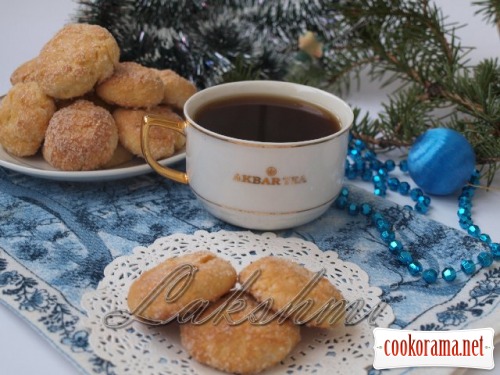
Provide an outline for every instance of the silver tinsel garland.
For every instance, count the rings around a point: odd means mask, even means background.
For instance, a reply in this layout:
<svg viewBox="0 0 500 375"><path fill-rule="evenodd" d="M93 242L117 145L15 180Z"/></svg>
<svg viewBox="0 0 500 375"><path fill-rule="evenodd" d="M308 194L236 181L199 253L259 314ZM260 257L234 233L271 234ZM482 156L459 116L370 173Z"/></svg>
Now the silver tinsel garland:
<svg viewBox="0 0 500 375"><path fill-rule="evenodd" d="M116 38L121 48L123 61L135 61L149 67L169 68L194 81L200 89L224 81L239 79L258 78L280 80L284 78L294 62L298 49L297 39L308 30L315 32L319 38L328 38L332 35L335 1L315 0L289 0L281 1L239 0L204 1L196 0L81 0L75 21L101 25L108 29Z"/></svg>

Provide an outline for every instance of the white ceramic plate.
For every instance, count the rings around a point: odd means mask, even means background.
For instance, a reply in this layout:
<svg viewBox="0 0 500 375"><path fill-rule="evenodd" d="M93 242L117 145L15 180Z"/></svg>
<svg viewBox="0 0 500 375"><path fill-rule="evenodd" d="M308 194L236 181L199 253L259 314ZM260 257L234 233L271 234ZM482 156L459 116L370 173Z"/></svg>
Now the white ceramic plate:
<svg viewBox="0 0 500 375"><path fill-rule="evenodd" d="M112 168L108 169L89 171L63 171L55 169L46 162L40 154L30 157L16 157L9 154L0 146L0 166L28 175L41 178L64 181L103 181L119 179L140 175L152 172L151 167L145 162L138 158L134 158L133 160ZM170 157L158 162L164 166L172 164L185 159L185 151L183 148Z"/></svg>
<svg viewBox="0 0 500 375"><path fill-rule="evenodd" d="M126 178L140 175L152 172L152 168L144 161L138 158L132 160L119 165L112 168L92 171L62 171L54 168L44 160L39 152L35 156L29 157L17 157L10 154L0 146L0 166L28 175L41 178L63 181L80 181L84 182L97 181L106 181ZM164 166L172 164L185 159L185 147L169 157L158 162ZM5 97L2 94L0 101Z"/></svg>

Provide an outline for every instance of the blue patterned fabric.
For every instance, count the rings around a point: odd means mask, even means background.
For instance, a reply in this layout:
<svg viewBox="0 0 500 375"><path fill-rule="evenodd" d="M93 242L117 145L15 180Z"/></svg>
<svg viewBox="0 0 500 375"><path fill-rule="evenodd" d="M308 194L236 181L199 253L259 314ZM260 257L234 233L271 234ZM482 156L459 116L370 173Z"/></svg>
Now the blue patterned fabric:
<svg viewBox="0 0 500 375"><path fill-rule="evenodd" d="M37 179L0 168L0 300L24 317L49 340L84 373L113 374L113 365L94 355L88 344L88 330L81 325L82 311L79 301L84 293L96 287L103 276L103 270L113 258L131 253L135 246L149 246L156 238L178 233L192 234L196 231L242 230L217 220L204 210L187 186L171 182L154 174L110 182L69 183ZM466 328L480 326L497 311L500 289L500 269L497 264L468 278L460 272L456 281L450 284L440 281L434 285L427 285L422 280L412 277L387 249L373 226L361 215L353 216L332 207L321 218L307 225L276 233L286 237L297 237L313 242L322 250L336 249L340 258L357 264L369 274L371 284L383 289L383 299L390 304L396 317L394 328L434 330ZM449 263L457 267L461 258L472 258L486 249L485 245L461 232L430 220L362 190L350 187L351 193L358 202L370 202L395 224L397 236L411 253L426 267L442 268Z"/></svg>

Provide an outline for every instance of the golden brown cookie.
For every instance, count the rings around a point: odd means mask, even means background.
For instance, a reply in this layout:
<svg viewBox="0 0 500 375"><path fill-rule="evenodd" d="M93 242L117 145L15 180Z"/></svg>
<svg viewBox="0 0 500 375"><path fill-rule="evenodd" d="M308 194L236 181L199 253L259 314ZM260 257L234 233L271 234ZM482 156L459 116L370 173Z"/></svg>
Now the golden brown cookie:
<svg viewBox="0 0 500 375"><path fill-rule="evenodd" d="M37 83L33 82L27 82L14 85L0 104L0 144L10 153L16 156L27 156L34 155L38 150L42 144L49 121L55 110L55 105L53 99L45 95Z"/></svg>
<svg viewBox="0 0 500 375"><path fill-rule="evenodd" d="M240 284L247 282L255 271L260 271L260 275L247 291L259 302L269 298L273 299L273 310L280 311L295 300L297 305L302 301L309 299L314 303L308 310L297 310L289 316L297 322L306 321L307 326L323 328L331 328L337 324L343 322L344 314L343 295L330 283L326 277L321 277L318 282L309 292L304 294L303 299L299 300L295 299L306 287L316 274L295 262L278 257L269 256L260 259L245 267L239 275ZM318 310L330 302L331 310L325 310L327 314L323 320L312 319L308 321Z"/></svg>
<svg viewBox="0 0 500 375"><path fill-rule="evenodd" d="M91 91L80 97L68 99L56 99L55 101L57 109L61 109L75 103L80 100L83 100L91 102L96 105L101 107L111 112L115 107L105 102L99 97L95 93L94 91Z"/></svg>
<svg viewBox="0 0 500 375"><path fill-rule="evenodd" d="M105 164L112 158L118 143L118 132L112 115L105 109L85 100L79 100L74 103L57 111L50 120L43 148L43 155L46 161L54 167L63 170L71 171L90 170L98 169Z"/></svg>
<svg viewBox="0 0 500 375"><path fill-rule="evenodd" d="M115 168L123 164L128 162L134 158L134 155L127 150L119 143L118 144L115 150L111 159L102 166L103 169Z"/></svg>
<svg viewBox="0 0 500 375"><path fill-rule="evenodd" d="M188 80L182 77L175 72L169 69L163 70L158 70L160 76L164 84L164 93L163 104L171 105L179 109L183 109L184 104L191 96L197 92L197 90L194 84Z"/></svg>
<svg viewBox="0 0 500 375"><path fill-rule="evenodd" d="M141 145L141 128L144 116L149 113L161 115L167 119L178 122L183 120L168 107L155 107L148 110L118 108L113 112L113 116L117 125L121 144L130 152L139 157L143 157ZM167 129L158 127L152 127L149 134L149 145L153 158L157 160L170 156L184 144L184 137L180 136L177 132Z"/></svg>
<svg viewBox="0 0 500 375"><path fill-rule="evenodd" d="M158 105L162 101L164 88L163 83L156 70L148 68L133 62L122 62L117 67L113 75L108 79L100 84L96 88L96 94L108 103L130 108L147 108Z"/></svg>
<svg viewBox="0 0 500 375"><path fill-rule="evenodd" d="M300 340L300 328L289 321L279 324L276 319L267 324L260 325L250 323L246 318L257 306L257 302L247 295L242 298L246 304L244 309L229 316L231 320L221 319L218 324L214 325L214 321L210 320L202 324L189 323L180 325L181 344L194 359L201 363L220 370L232 373L245 374L257 373L275 365L287 357ZM200 317L200 321L209 316L224 303L228 300L223 298L207 309ZM229 323L244 319L244 323L233 325Z"/></svg>
<svg viewBox="0 0 500 375"><path fill-rule="evenodd" d="M37 77L38 65L38 59L34 58L22 64L17 68L13 72L10 77L10 81L13 86L18 83L27 82L32 82L36 81Z"/></svg>
<svg viewBox="0 0 500 375"><path fill-rule="evenodd" d="M168 259L151 269L144 272L130 287L128 295L128 306L131 313L142 318L153 321L166 321L182 311L188 304L199 299L210 301L215 301L228 292L234 287L237 277L236 272L229 262L220 258L208 251L201 251ZM176 292L180 290L184 283L174 284L170 283L162 284L165 278L172 275L174 270L182 265L190 265L197 269L191 282L185 285L187 286L183 293L179 293L178 298L170 302L166 302L166 292L171 288L173 293L168 293L169 296L176 296ZM160 290L159 295L140 312L140 304L155 290Z"/></svg>
<svg viewBox="0 0 500 375"><path fill-rule="evenodd" d="M50 40L43 47L38 57L38 69L37 80L48 95L58 99L66 99L81 96L90 91L98 83L103 81L112 75L119 61L119 47L113 36L104 28L98 25L80 24L69 24L63 28Z"/></svg>

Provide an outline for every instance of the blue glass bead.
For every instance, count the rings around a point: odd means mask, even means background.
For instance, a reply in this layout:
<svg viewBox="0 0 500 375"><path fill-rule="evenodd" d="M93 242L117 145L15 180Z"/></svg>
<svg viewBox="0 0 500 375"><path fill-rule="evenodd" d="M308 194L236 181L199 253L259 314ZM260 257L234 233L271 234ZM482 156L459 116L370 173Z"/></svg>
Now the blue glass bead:
<svg viewBox="0 0 500 375"><path fill-rule="evenodd" d="M403 246L401 242L397 240L394 240L390 242L388 247L391 252L395 254L399 254L403 249Z"/></svg>
<svg viewBox="0 0 500 375"><path fill-rule="evenodd" d="M362 172L361 176L363 181L368 182L372 180L372 171L368 169L366 169Z"/></svg>
<svg viewBox="0 0 500 375"><path fill-rule="evenodd" d="M398 178L392 177L388 179L388 185L389 189L393 191L397 191L399 187L400 182Z"/></svg>
<svg viewBox="0 0 500 375"><path fill-rule="evenodd" d="M453 267L446 267L442 272L442 276L445 281L450 282L456 279L456 272Z"/></svg>
<svg viewBox="0 0 500 375"><path fill-rule="evenodd" d="M399 253L398 260L402 263L406 265L407 265L413 262L413 258L411 254L407 251L404 250Z"/></svg>
<svg viewBox="0 0 500 375"><path fill-rule="evenodd" d="M365 168L365 162L364 162L360 159L355 161L355 168L361 175Z"/></svg>
<svg viewBox="0 0 500 375"><path fill-rule="evenodd" d="M472 198L474 196L475 190L475 189L469 186L467 186L462 189L462 192L460 196L463 197Z"/></svg>
<svg viewBox="0 0 500 375"><path fill-rule="evenodd" d="M395 239L395 234L393 231L385 230L380 233L380 235L381 237L384 242L389 243Z"/></svg>
<svg viewBox="0 0 500 375"><path fill-rule="evenodd" d="M480 183L480 173L478 169L474 170L469 180L469 184L470 183L474 185L479 185Z"/></svg>
<svg viewBox="0 0 500 375"><path fill-rule="evenodd" d="M340 192L340 196L346 197L346 199L349 195L349 191L348 188L344 187L343 187Z"/></svg>
<svg viewBox="0 0 500 375"><path fill-rule="evenodd" d="M472 203L470 199L468 198L467 198L463 200L459 200L459 202L458 206L461 207L465 208L470 210L472 207Z"/></svg>
<svg viewBox="0 0 500 375"><path fill-rule="evenodd" d="M470 227L473 223L471 219L469 218L464 218L466 217L459 219L459 224L462 229L466 229Z"/></svg>
<svg viewBox="0 0 500 375"><path fill-rule="evenodd" d="M386 191L387 189L385 182L376 182L372 185L374 185L374 188L376 188Z"/></svg>
<svg viewBox="0 0 500 375"><path fill-rule="evenodd" d="M371 169L376 171L377 170L382 166L382 164L378 159L374 159L370 161L370 167Z"/></svg>
<svg viewBox="0 0 500 375"><path fill-rule="evenodd" d="M391 228L390 224L384 219L377 219L375 222L375 224L379 232L381 233L385 231L389 231Z"/></svg>
<svg viewBox="0 0 500 375"><path fill-rule="evenodd" d="M426 214L428 212L429 208L428 206L420 202L417 202L415 205L415 210L420 213L422 214Z"/></svg>
<svg viewBox="0 0 500 375"><path fill-rule="evenodd" d="M350 167L346 172L346 176L349 180L353 180L356 179L357 175L357 171L352 167Z"/></svg>
<svg viewBox="0 0 500 375"><path fill-rule="evenodd" d="M468 210L471 210L472 208L472 204L471 202L465 203L460 203L459 201L459 208L464 208Z"/></svg>
<svg viewBox="0 0 500 375"><path fill-rule="evenodd" d="M469 179L469 183L472 185L476 186L480 185L480 178L472 177Z"/></svg>
<svg viewBox="0 0 500 375"><path fill-rule="evenodd" d="M365 141L359 140L361 139L356 139L354 142L355 147L359 150L364 150L366 146L364 142Z"/></svg>
<svg viewBox="0 0 500 375"><path fill-rule="evenodd" d="M489 246L492 254L495 260L500 260L500 244L498 243L490 243Z"/></svg>
<svg viewBox="0 0 500 375"><path fill-rule="evenodd" d="M424 205L429 206L431 202L431 198L428 196L423 195L419 197L418 196L417 202L423 203Z"/></svg>
<svg viewBox="0 0 500 375"><path fill-rule="evenodd" d="M431 284L435 283L437 280L437 278L438 274L436 270L432 269L428 269L424 271L423 270L422 277L426 283Z"/></svg>
<svg viewBox="0 0 500 375"><path fill-rule="evenodd" d="M475 263L471 260L469 259L465 259L461 261L461 268L464 273L468 275L472 275L475 272L476 268Z"/></svg>
<svg viewBox="0 0 500 375"><path fill-rule="evenodd" d="M380 234L381 233L385 231L389 231L391 230L391 226L387 221L383 220L377 220L377 222L375 224Z"/></svg>
<svg viewBox="0 0 500 375"><path fill-rule="evenodd" d="M374 223L377 223L378 220L385 220L382 214L378 212L373 212L372 219Z"/></svg>
<svg viewBox="0 0 500 375"><path fill-rule="evenodd" d="M457 214L460 219L465 218L470 218L471 214L471 213L468 209L461 207L460 207L457 212Z"/></svg>
<svg viewBox="0 0 500 375"><path fill-rule="evenodd" d="M364 159L367 161L369 161L375 159L376 155L372 150L367 150L364 155Z"/></svg>
<svg viewBox="0 0 500 375"><path fill-rule="evenodd" d="M388 172L386 168L384 167L382 167L377 170L378 175L380 176L384 179L386 179L388 175Z"/></svg>
<svg viewBox="0 0 500 375"><path fill-rule="evenodd" d="M408 270L412 276L416 276L420 274L422 272L423 268L420 262L416 261L409 263L408 266L407 265Z"/></svg>
<svg viewBox="0 0 500 375"><path fill-rule="evenodd" d="M405 195L407 195L410 189L410 185L406 182L401 182L398 189L400 194Z"/></svg>
<svg viewBox="0 0 500 375"><path fill-rule="evenodd" d="M423 191L419 188L414 188L410 190L410 196L412 200L416 202L417 201L419 197L423 195Z"/></svg>
<svg viewBox="0 0 500 375"><path fill-rule="evenodd" d="M348 201L346 197L344 196L340 196L336 199L335 204L338 209L344 209L347 205Z"/></svg>
<svg viewBox="0 0 500 375"><path fill-rule="evenodd" d="M359 208L357 204L355 203L350 203L348 207L348 213L353 216L357 215L359 212Z"/></svg>
<svg viewBox="0 0 500 375"><path fill-rule="evenodd" d="M402 172L408 172L408 165L407 160L401 160L399 164L399 167Z"/></svg>
<svg viewBox="0 0 500 375"><path fill-rule="evenodd" d="M408 205L404 205L403 208L404 209L410 211L414 210L412 209L414 208Z"/></svg>
<svg viewBox="0 0 500 375"><path fill-rule="evenodd" d="M376 196L385 197L386 195L386 189L385 189L381 187L377 187L374 189L374 193Z"/></svg>
<svg viewBox="0 0 500 375"><path fill-rule="evenodd" d="M480 228L476 225L470 225L467 229L468 234L472 236L473 237L478 238L480 234Z"/></svg>
<svg viewBox="0 0 500 375"><path fill-rule="evenodd" d="M477 257L478 261L482 267L489 267L493 262L493 257L490 253L484 252L480 252Z"/></svg>
<svg viewBox="0 0 500 375"><path fill-rule="evenodd" d="M389 170L389 172L394 170L396 165L394 161L392 160L387 160L386 162L385 160L384 167L385 167L388 172Z"/></svg>
<svg viewBox="0 0 500 375"><path fill-rule="evenodd" d="M374 177L373 175L372 181L375 186L383 186L384 184L384 177L378 174L377 173Z"/></svg>
<svg viewBox="0 0 500 375"><path fill-rule="evenodd" d="M480 234L479 237L480 241L485 242L483 243L490 244L491 242L491 238L488 234L484 233Z"/></svg>
<svg viewBox="0 0 500 375"><path fill-rule="evenodd" d="M362 173L362 175L361 176L363 181L367 182L372 180L372 171L368 169L365 169Z"/></svg>
<svg viewBox="0 0 500 375"><path fill-rule="evenodd" d="M459 205L471 204L471 201L469 197L461 196L460 196L458 200L459 200Z"/></svg>
<svg viewBox="0 0 500 375"><path fill-rule="evenodd" d="M473 148L464 136L460 133L454 130L446 128L434 128L427 131L416 139L408 154L408 166L410 174L415 184L428 194L437 195L449 195L456 191L466 183L475 167L475 154Z"/></svg>
<svg viewBox="0 0 500 375"><path fill-rule="evenodd" d="M361 213L366 216L369 216L372 212L372 207L371 205L367 203L363 203L362 205L361 203Z"/></svg>
<svg viewBox="0 0 500 375"><path fill-rule="evenodd" d="M354 159L358 159L356 158L360 157L360 153L359 150L354 148L349 150L349 155Z"/></svg>

